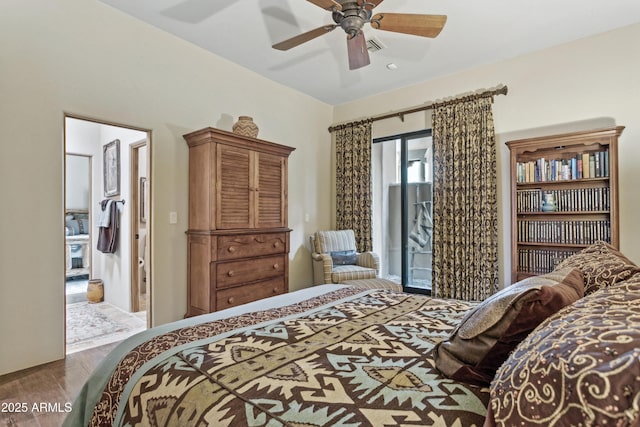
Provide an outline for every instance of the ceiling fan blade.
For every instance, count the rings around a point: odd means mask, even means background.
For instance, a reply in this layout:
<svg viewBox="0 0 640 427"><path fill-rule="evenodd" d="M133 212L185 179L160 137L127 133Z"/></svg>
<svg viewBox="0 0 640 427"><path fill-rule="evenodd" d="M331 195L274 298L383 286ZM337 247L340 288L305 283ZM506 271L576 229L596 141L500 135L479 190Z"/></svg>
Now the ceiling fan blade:
<svg viewBox="0 0 640 427"><path fill-rule="evenodd" d="M438 36L445 24L447 19L445 15L404 14L401 13L381 13L371 17L371 24L372 28L388 31L408 34L432 38Z"/></svg>
<svg viewBox="0 0 640 427"><path fill-rule="evenodd" d="M360 0L359 3L364 4L365 8L369 10L371 10L379 5L383 0Z"/></svg>
<svg viewBox="0 0 640 427"><path fill-rule="evenodd" d="M324 9L332 11L333 10L341 10L341 4L333 0L306 0Z"/></svg>
<svg viewBox="0 0 640 427"><path fill-rule="evenodd" d="M370 64L370 60L363 31L359 31L354 37L347 36L348 55L349 63L349 69L354 70Z"/></svg>
<svg viewBox="0 0 640 427"><path fill-rule="evenodd" d="M285 51L318 37L327 33L331 31L337 27L337 25L326 25L315 29L275 44L272 46L274 49L281 50Z"/></svg>

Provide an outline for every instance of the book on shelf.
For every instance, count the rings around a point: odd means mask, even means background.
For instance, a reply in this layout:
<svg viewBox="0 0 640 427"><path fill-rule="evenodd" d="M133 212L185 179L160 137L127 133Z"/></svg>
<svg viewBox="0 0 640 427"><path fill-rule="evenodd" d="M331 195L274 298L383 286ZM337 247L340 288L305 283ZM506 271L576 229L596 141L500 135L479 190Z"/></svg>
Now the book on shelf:
<svg viewBox="0 0 640 427"><path fill-rule="evenodd" d="M518 220L517 227L517 238L519 243L526 244L560 244L582 245L587 246L592 244L599 240L611 242L610 225L610 220Z"/></svg>
<svg viewBox="0 0 640 427"><path fill-rule="evenodd" d="M586 179L590 177L590 155L587 153L582 153L581 156L582 163L583 169L583 175Z"/></svg>
<svg viewBox="0 0 640 427"><path fill-rule="evenodd" d="M609 177L609 152L606 150L604 151L585 153L579 153L570 158L548 159L542 157L528 162L516 162L516 178L518 183L523 183L555 181L605 177Z"/></svg>
<svg viewBox="0 0 640 427"><path fill-rule="evenodd" d="M530 249L524 248L518 250L518 271L523 273L532 274L545 274L551 272L561 261L570 256L575 254L578 250L574 250L539 249Z"/></svg>
<svg viewBox="0 0 640 427"><path fill-rule="evenodd" d="M610 210L610 187L590 187L588 188L554 189L544 191L544 193L551 193L556 201L557 207L556 212L606 212ZM543 190L536 188L534 189L524 189L516 191L516 205L517 213L538 213L542 212L542 204Z"/></svg>

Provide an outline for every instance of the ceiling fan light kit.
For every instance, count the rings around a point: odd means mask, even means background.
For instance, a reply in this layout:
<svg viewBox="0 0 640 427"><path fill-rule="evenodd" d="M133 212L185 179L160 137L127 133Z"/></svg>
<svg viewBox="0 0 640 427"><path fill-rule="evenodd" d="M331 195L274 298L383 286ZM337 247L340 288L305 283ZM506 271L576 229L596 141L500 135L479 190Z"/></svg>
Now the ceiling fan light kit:
<svg viewBox="0 0 640 427"><path fill-rule="evenodd" d="M379 13L374 16L372 10L384 0L306 0L320 7L331 12L335 24L323 26L275 44L271 47L280 50L288 50L327 33L338 27L342 28L347 35L347 49L350 69L354 70L370 64L367 42L362 31L365 24L369 23L372 28L387 31L433 38L439 35L446 22L446 16L442 15L409 14L401 13Z"/></svg>

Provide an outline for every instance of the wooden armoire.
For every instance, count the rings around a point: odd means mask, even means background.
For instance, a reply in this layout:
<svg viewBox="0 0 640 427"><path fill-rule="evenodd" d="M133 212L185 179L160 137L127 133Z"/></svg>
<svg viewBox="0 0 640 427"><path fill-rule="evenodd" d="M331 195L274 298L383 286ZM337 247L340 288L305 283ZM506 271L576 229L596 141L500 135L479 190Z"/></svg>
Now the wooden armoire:
<svg viewBox="0 0 640 427"><path fill-rule="evenodd" d="M183 135L189 147L189 204L187 300L187 317L216 311L271 296L288 292L288 259L290 230L287 223L287 175L288 157L294 148L213 128L207 128Z"/></svg>

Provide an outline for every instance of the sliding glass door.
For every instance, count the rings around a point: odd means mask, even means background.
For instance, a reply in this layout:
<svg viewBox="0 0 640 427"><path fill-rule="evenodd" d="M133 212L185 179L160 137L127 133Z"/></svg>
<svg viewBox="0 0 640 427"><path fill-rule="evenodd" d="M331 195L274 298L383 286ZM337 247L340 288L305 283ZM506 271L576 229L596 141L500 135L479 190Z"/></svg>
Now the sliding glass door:
<svg viewBox="0 0 640 427"><path fill-rule="evenodd" d="M406 292L431 293L432 263L432 236L433 232L432 213L432 173L433 167L431 130L422 131L374 140L372 156L373 200L373 232L374 250L381 256L381 276L402 284Z"/></svg>

